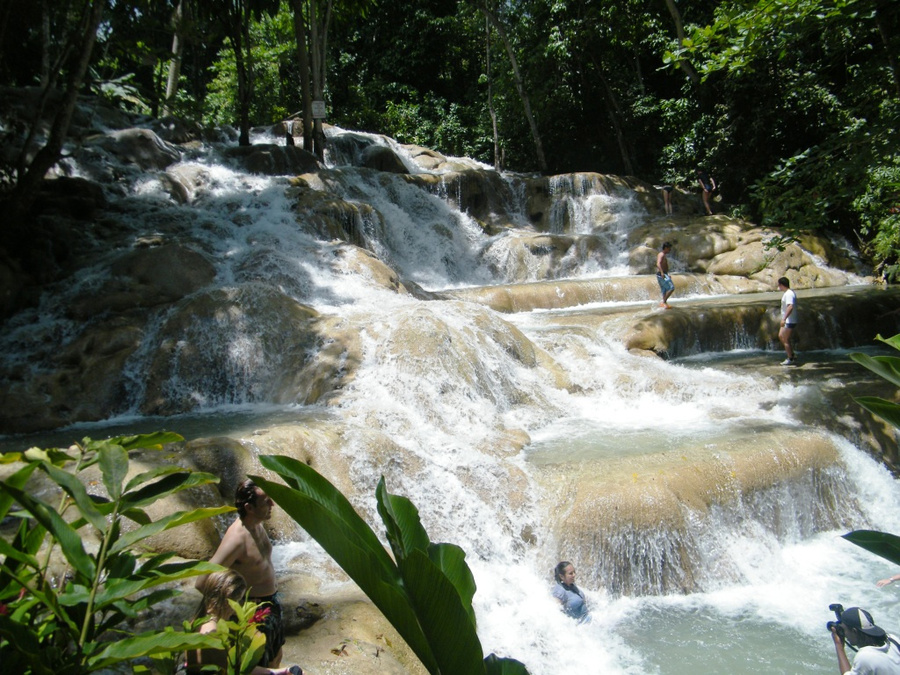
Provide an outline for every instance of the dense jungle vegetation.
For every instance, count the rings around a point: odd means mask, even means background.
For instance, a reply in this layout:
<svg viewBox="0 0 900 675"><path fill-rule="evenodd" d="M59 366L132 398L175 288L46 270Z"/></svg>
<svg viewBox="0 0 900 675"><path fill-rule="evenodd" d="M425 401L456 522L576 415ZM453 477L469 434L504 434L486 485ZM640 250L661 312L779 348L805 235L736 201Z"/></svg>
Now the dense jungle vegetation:
<svg viewBox="0 0 900 675"><path fill-rule="evenodd" d="M694 169L704 167L719 180L721 198L735 214L794 233L817 228L842 234L859 246L889 280L900 276L897 254L900 241L900 3L884 0L517 0L13 0L0 0L0 86L61 92L44 100L53 123L30 131L5 128L0 183L13 213L25 213L42 178L58 157L76 93L101 95L129 110L152 116L174 115L201 125L234 124L246 144L251 126L270 124L295 114L304 119L304 145L321 155L324 135L312 118L312 100L325 101L328 124L392 136L401 142L429 146L449 155L466 155L508 170L553 173L585 171L631 175L692 188Z"/></svg>

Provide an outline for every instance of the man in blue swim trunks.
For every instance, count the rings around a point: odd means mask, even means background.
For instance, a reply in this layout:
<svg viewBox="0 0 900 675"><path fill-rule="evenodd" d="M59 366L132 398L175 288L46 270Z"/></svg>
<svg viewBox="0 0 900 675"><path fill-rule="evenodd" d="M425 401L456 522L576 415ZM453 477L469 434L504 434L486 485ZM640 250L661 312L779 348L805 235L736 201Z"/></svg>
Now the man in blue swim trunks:
<svg viewBox="0 0 900 675"><path fill-rule="evenodd" d="M671 308L668 302L669 297L671 296L675 288L674 283L671 279L668 272L668 263L667 256L672 247L669 242L665 242L657 256L656 265L657 269L656 276L662 295L662 301L659 306L666 309Z"/></svg>

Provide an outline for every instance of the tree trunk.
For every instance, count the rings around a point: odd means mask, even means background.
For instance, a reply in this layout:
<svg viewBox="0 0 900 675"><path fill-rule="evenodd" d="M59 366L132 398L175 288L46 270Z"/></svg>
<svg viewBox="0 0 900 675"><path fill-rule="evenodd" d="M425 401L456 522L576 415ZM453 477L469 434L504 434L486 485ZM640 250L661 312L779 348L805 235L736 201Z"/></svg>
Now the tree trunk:
<svg viewBox="0 0 900 675"><path fill-rule="evenodd" d="M486 17L485 24L486 66L488 92L487 92L489 112L492 123L494 150L494 167L496 171L501 171L500 151L497 118L493 102L491 61L490 48L490 26L489 21Z"/></svg>
<svg viewBox="0 0 900 675"><path fill-rule="evenodd" d="M237 94L238 102L239 146L250 146L249 133L250 126L249 119L249 113L251 90L251 82L249 70L249 64L245 58L245 30L250 30L246 27L249 17L245 17L245 11L246 3L242 1L238 3L235 13L231 18L231 39L235 57L238 90ZM249 53L249 41L246 41L246 48Z"/></svg>
<svg viewBox="0 0 900 675"><path fill-rule="evenodd" d="M300 69L301 83L301 94L303 106L303 148L309 152L313 152L313 131L312 108L312 98L310 86L310 71L309 46L307 38L307 28L305 19L303 15L303 0L291 0L294 14L294 29L297 46L298 64Z"/></svg>
<svg viewBox="0 0 900 675"><path fill-rule="evenodd" d="M613 91L604 75L603 71L598 61L595 56L591 53L591 59L598 77L604 88L604 92L607 103L607 109L610 122L615 132L618 145L623 164L623 168L626 175L634 175L634 171L631 155L626 136L623 131L619 122L621 115L621 109Z"/></svg>
<svg viewBox="0 0 900 675"><path fill-rule="evenodd" d="M162 115L166 116L172 114L175 98L177 94L181 70L185 37L187 7L184 0L179 0L173 18L173 27L174 31L172 45L172 56L169 63L168 74Z"/></svg>
<svg viewBox="0 0 900 675"><path fill-rule="evenodd" d="M318 0L310 0L309 4L310 12L309 20L310 26L310 50L312 65L312 84L314 100L324 100L324 71L325 49L325 37L327 33L327 24L323 24L321 32L318 17ZM314 153L320 161L324 161L325 137L321 119L314 119ZM331 0L327 0L326 19L330 18Z"/></svg>
<svg viewBox="0 0 900 675"><path fill-rule="evenodd" d="M51 39L50 30L50 14L48 0L43 0L41 4L41 35L42 41L40 74L39 85L44 88L48 87L50 82L51 63L50 52Z"/></svg>
<svg viewBox="0 0 900 675"><path fill-rule="evenodd" d="M679 45L683 45L686 37L683 26L682 18L678 9L675 4L674 0L665 0L668 9L675 23L676 33L679 43ZM679 60L679 66L685 73L695 86L700 84L700 77L689 61Z"/></svg>
<svg viewBox="0 0 900 675"><path fill-rule="evenodd" d="M40 185L49 169L58 161L67 135L80 90L87 72L98 29L101 22L106 0L92 0L82 16L69 65L62 99L52 122L46 143L37 152L31 161L27 162L28 145L24 148L17 182L11 196L11 205L10 222L17 222L29 211L37 195ZM40 115L32 122L35 127L41 124ZM50 83L56 82L51 74Z"/></svg>
<svg viewBox="0 0 900 675"><path fill-rule="evenodd" d="M530 102L522 80L513 48L502 23L493 13L487 5L487 0L483 1L481 8L487 18L497 31L506 49L513 73L515 86L522 102L525 116L531 131L534 143L539 167L542 172L547 172L547 165L540 136L532 114Z"/></svg>

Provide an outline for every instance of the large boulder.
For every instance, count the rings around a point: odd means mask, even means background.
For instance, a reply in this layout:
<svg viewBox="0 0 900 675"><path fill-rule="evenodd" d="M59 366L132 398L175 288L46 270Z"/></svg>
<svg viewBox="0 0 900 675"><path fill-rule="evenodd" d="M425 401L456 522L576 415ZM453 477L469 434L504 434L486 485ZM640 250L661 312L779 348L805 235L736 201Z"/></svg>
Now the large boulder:
<svg viewBox="0 0 900 675"><path fill-rule="evenodd" d="M284 146L269 144L230 147L225 151L226 156L238 161L246 170L252 173L267 175L298 175L317 171L323 167L312 153L295 146Z"/></svg>
<svg viewBox="0 0 900 675"><path fill-rule="evenodd" d="M215 278L216 273L213 265L200 253L176 244L164 245L130 251L111 264L110 269L112 277L100 291L90 291L80 296L71 303L69 311L73 318L88 319L105 312L122 312L139 307L148 308L175 302L209 285Z"/></svg>
<svg viewBox="0 0 900 675"><path fill-rule="evenodd" d="M177 147L163 140L150 129L132 128L113 132L109 134L91 139L88 145L96 145L118 157L121 161L132 163L145 170L161 170L180 160L181 154Z"/></svg>
<svg viewBox="0 0 900 675"><path fill-rule="evenodd" d="M386 146L376 145L371 145L363 151L361 159L361 165L366 168L376 169L375 170L401 174L409 172L407 168L399 156L392 150Z"/></svg>
<svg viewBox="0 0 900 675"><path fill-rule="evenodd" d="M146 374L146 396L141 408L145 414L173 414L192 410L195 406L260 401L311 403L308 389L286 391L285 386L299 374L314 378L305 368L320 350L316 312L271 288L257 284L245 284L238 287L218 289L197 294L179 303L167 317L158 334L159 347L154 354Z"/></svg>

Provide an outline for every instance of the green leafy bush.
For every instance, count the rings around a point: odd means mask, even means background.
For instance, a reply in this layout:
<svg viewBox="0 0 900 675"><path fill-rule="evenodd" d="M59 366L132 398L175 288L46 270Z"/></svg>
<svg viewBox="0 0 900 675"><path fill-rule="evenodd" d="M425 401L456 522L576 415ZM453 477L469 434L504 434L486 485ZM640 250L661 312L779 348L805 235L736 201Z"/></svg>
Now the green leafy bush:
<svg viewBox="0 0 900 675"><path fill-rule="evenodd" d="M211 637L171 630L132 635L124 625L148 608L177 594L174 582L222 568L200 561L170 562L174 554L143 555L137 551L142 541L163 531L233 510L232 506L178 511L152 522L145 509L158 500L195 487L218 482L218 477L166 464L128 478L130 451L162 450L165 444L183 440L179 435L163 432L98 441L87 439L66 449L37 449L0 455L2 464L23 464L0 483L0 520L20 519L12 539L0 538L0 657L4 672L41 675L81 675L133 662L137 659L221 644ZM31 493L27 484L39 472L62 491L56 506ZM105 495L88 491L78 474L97 465ZM130 520L131 529L122 528Z"/></svg>

